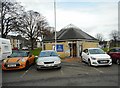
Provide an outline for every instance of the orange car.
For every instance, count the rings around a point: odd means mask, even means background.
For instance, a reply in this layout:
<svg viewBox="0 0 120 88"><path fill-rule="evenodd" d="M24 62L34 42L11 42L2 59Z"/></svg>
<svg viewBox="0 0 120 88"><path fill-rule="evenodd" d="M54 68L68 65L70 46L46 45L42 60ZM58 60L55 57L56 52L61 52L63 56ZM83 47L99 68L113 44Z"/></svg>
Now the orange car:
<svg viewBox="0 0 120 88"><path fill-rule="evenodd" d="M22 68L28 69L30 65L34 63L35 62L35 58L34 55L33 55L28 51L14 51L10 56L2 61L2 70L11 70L24 69Z"/></svg>

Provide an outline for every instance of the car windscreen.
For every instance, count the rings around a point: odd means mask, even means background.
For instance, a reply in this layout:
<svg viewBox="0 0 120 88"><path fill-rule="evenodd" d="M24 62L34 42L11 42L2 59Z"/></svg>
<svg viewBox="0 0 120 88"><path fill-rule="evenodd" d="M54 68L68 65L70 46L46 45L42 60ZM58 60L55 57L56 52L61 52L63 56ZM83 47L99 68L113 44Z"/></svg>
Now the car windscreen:
<svg viewBox="0 0 120 88"><path fill-rule="evenodd" d="M56 52L53 52L50 51L46 52L41 52L39 56L42 57L47 57L58 56Z"/></svg>
<svg viewBox="0 0 120 88"><path fill-rule="evenodd" d="M28 55L28 53L26 52L14 52L9 56L12 57L27 57Z"/></svg>
<svg viewBox="0 0 120 88"><path fill-rule="evenodd" d="M120 52L120 49L115 49L115 52Z"/></svg>
<svg viewBox="0 0 120 88"><path fill-rule="evenodd" d="M89 49L89 53L92 54L105 54L105 52L101 49Z"/></svg>

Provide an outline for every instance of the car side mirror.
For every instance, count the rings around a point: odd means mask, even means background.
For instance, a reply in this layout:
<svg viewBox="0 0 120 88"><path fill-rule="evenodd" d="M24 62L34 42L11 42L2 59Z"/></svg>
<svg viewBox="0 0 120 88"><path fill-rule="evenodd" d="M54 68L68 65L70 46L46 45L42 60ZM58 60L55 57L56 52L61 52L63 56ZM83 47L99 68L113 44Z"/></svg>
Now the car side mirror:
<svg viewBox="0 0 120 88"><path fill-rule="evenodd" d="M7 58L10 58L10 56L7 56Z"/></svg>

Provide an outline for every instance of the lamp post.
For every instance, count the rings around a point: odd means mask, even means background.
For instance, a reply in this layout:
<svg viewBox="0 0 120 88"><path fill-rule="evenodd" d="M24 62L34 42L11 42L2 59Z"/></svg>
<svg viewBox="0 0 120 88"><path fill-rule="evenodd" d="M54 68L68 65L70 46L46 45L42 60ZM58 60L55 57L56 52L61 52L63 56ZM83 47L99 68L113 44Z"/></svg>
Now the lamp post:
<svg viewBox="0 0 120 88"><path fill-rule="evenodd" d="M57 43L56 39L57 41L56 36L56 0L54 0L54 20L55 32L55 52L56 50L56 44Z"/></svg>

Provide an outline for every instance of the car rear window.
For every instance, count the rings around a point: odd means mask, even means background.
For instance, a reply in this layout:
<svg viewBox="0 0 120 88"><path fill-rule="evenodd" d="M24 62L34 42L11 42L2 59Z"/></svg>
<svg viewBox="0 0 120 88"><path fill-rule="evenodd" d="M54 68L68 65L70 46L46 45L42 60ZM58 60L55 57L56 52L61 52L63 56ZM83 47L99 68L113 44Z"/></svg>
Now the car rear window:
<svg viewBox="0 0 120 88"><path fill-rule="evenodd" d="M110 52L120 52L120 49L111 49Z"/></svg>

